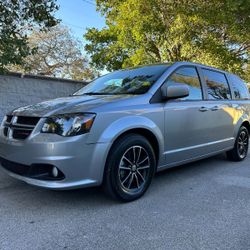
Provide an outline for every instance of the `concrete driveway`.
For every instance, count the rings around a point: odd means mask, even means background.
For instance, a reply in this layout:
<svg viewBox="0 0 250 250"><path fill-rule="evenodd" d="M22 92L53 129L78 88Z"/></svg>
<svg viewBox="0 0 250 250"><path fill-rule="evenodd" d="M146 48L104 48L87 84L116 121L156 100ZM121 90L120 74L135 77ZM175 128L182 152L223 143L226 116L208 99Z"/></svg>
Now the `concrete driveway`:
<svg viewBox="0 0 250 250"><path fill-rule="evenodd" d="M227 161L223 155L215 157L173 169L157 174L150 188L145 196L139 200L131 203L124 204L113 201L104 196L99 188L81 190L56 192L33 187L9 177L1 171L0 176L0 249L136 249L238 249L250 249L250 156L243 163L234 163Z"/></svg>

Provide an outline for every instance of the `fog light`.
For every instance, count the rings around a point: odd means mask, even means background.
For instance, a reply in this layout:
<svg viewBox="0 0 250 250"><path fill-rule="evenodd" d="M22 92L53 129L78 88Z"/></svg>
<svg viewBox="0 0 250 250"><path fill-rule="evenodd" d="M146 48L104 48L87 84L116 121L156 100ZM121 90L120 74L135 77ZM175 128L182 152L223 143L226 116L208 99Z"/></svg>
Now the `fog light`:
<svg viewBox="0 0 250 250"><path fill-rule="evenodd" d="M58 173L58 169L55 167L53 167L52 172L53 177L57 177L59 172Z"/></svg>

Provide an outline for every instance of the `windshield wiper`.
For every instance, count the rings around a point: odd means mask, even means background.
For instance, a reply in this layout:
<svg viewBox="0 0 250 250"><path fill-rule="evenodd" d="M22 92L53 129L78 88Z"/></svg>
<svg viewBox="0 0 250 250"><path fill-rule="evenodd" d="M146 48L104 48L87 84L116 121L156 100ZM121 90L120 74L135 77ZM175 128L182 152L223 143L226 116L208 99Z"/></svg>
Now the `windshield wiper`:
<svg viewBox="0 0 250 250"><path fill-rule="evenodd" d="M87 93L83 93L83 95L107 95L105 93L97 92L85 92Z"/></svg>
<svg viewBox="0 0 250 250"><path fill-rule="evenodd" d="M109 93L95 92L85 92L87 93L83 93L83 95L109 95L113 93Z"/></svg>
<svg viewBox="0 0 250 250"><path fill-rule="evenodd" d="M111 93L99 92L85 92L87 93L79 94L76 96L86 95L139 95L136 93L113 93L115 92ZM73 95L75 96L77 95Z"/></svg>
<svg viewBox="0 0 250 250"><path fill-rule="evenodd" d="M77 94L73 94L73 96L77 96L88 95L106 95L106 93L92 92L85 92L87 93Z"/></svg>

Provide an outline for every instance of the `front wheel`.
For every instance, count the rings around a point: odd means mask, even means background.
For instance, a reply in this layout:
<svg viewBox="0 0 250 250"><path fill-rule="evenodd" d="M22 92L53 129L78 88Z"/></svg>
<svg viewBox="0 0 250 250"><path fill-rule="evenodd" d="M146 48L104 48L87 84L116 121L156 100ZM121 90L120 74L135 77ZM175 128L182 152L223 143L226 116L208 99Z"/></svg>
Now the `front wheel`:
<svg viewBox="0 0 250 250"><path fill-rule="evenodd" d="M112 147L107 160L104 178L104 186L109 195L115 198L125 201L131 201L139 198L145 193L151 182L156 168L156 163L154 151L151 145L148 140L144 137L140 135L136 134L129 134L118 139Z"/></svg>
<svg viewBox="0 0 250 250"><path fill-rule="evenodd" d="M233 149L227 152L227 155L228 159L235 161L241 161L245 159L247 155L248 151L249 141L249 133L246 127L242 126L239 130Z"/></svg>

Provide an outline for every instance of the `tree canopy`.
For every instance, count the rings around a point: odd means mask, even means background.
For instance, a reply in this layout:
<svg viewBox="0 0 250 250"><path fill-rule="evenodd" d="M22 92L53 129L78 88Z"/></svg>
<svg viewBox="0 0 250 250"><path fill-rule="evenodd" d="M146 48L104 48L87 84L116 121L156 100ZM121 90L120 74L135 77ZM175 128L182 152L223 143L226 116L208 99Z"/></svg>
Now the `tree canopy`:
<svg viewBox="0 0 250 250"><path fill-rule="evenodd" d="M9 64L21 65L24 58L32 52L28 45L27 37L29 33L34 27L43 30L47 28L55 26L58 22L58 21L53 15L58 8L56 4L56 0L1 0L0 3L0 66L0 72L3 72Z"/></svg>
<svg viewBox="0 0 250 250"><path fill-rule="evenodd" d="M83 46L80 41L75 38L67 27L60 25L58 25L45 31L35 30L28 36L28 46L35 51L34 53L27 56L23 61L22 65L11 65L7 67L11 71L16 71L20 72L27 73L65 78L77 80L89 80L97 76L97 71L89 67L88 58L84 55L82 50Z"/></svg>
<svg viewBox="0 0 250 250"><path fill-rule="evenodd" d="M84 36L88 42L85 48L91 57L93 65L101 69L105 68L109 70L113 70L135 65L159 62L188 61L198 62L221 68L232 72L237 73L246 78L246 67L249 63L250 33L250 0L225 0L221 1L215 0L206 1L202 0L101 0L97 0L97 6L106 19L106 27L101 30L90 28Z"/></svg>

